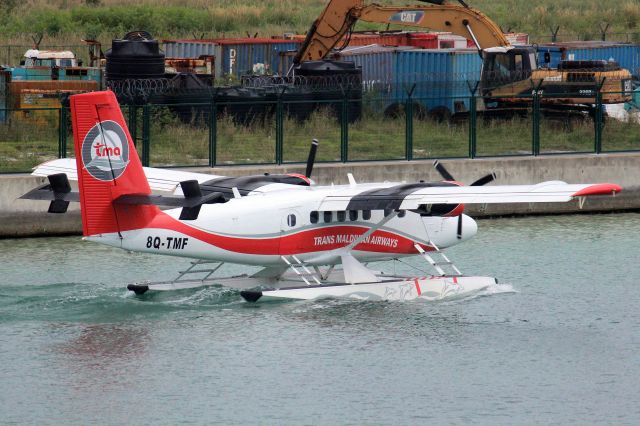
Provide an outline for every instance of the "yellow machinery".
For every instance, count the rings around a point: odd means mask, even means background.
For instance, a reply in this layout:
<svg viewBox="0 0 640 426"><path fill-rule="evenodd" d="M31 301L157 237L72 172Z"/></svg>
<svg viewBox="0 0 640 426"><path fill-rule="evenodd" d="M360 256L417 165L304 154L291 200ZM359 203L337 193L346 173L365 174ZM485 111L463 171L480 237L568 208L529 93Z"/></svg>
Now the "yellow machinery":
<svg viewBox="0 0 640 426"><path fill-rule="evenodd" d="M622 69L614 62L602 61L566 61L557 69L538 69L536 50L532 47L513 47L496 24L484 14L470 7L461 0L456 4L444 4L445 0L423 0L427 5L397 6L383 6L376 4L367 4L362 0L330 0L322 13L311 27L303 44L294 58L294 65L304 62L324 59L337 44L347 36L358 20L377 23L398 25L450 32L473 40L483 55L483 66L480 81L480 92L485 101L503 105L531 102L532 94L541 95L541 103L547 106L567 106L570 110L598 102L595 95L600 92L602 103L621 103L631 100L631 74L628 70Z"/></svg>

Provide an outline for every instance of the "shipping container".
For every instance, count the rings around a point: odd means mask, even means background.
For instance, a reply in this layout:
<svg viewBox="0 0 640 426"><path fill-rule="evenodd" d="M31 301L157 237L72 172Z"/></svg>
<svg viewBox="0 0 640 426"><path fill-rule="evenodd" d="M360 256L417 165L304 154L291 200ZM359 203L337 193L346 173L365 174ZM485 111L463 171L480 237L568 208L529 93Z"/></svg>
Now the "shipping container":
<svg viewBox="0 0 640 426"><path fill-rule="evenodd" d="M281 52L295 52L302 41L287 39L255 38L228 38L224 39L192 40L163 40L163 46L166 58L187 58L196 59L202 56L215 57L215 78L221 78L231 76L237 78L246 74L272 74L279 73L283 68L280 63L283 56Z"/></svg>
<svg viewBox="0 0 640 426"><path fill-rule="evenodd" d="M397 47L389 47L377 45L366 46L350 47L345 49L335 56L337 60L351 61L362 69L362 79L363 89L367 92L375 92L380 95L389 96L391 92L391 86L393 82L393 75L397 52L401 50L412 50L413 48L409 46Z"/></svg>
<svg viewBox="0 0 640 426"><path fill-rule="evenodd" d="M348 44L344 47L350 47L370 45L395 46L406 46L410 45L409 40L410 32L402 31L393 31L389 32L379 32L351 33L348 37L346 36L335 46L338 48L343 47L346 41L348 40ZM295 35L290 38L300 43L304 42L306 35Z"/></svg>
<svg viewBox="0 0 640 426"><path fill-rule="evenodd" d="M412 95L418 108L424 113L429 112L439 118L444 118L452 114L468 111L470 91L469 85L474 86L480 79L482 63L476 49L416 49L409 47L390 48L381 46L368 46L344 49L337 57L342 60L352 61L362 68L363 88L364 92L373 94L373 98L382 97L384 100L382 108L389 113L399 110L400 105L406 102L409 92L413 90Z"/></svg>
<svg viewBox="0 0 640 426"><path fill-rule="evenodd" d="M279 72L281 56L279 52L295 51L299 48L299 43L291 40L275 39L230 39L218 40L216 44L215 54L215 78L232 76L239 79L242 75L255 74L274 74Z"/></svg>
<svg viewBox="0 0 640 426"><path fill-rule="evenodd" d="M636 79L640 79L640 44L632 44L611 42L593 41L580 41L576 42L571 42L553 43L538 45L538 62L540 67L557 68L561 60L614 60L623 68L629 70Z"/></svg>
<svg viewBox="0 0 640 426"><path fill-rule="evenodd" d="M215 40L162 40L162 46L166 58L177 58L196 59L202 56L214 56L216 43Z"/></svg>
<svg viewBox="0 0 640 426"><path fill-rule="evenodd" d="M443 33L438 35L438 40L437 49L463 49L467 48L468 40L464 37L451 34Z"/></svg>
<svg viewBox="0 0 640 426"><path fill-rule="evenodd" d="M409 34L408 39L408 45L416 48L431 49L435 49L439 48L438 41L438 33L429 33L415 32Z"/></svg>
<svg viewBox="0 0 640 426"><path fill-rule="evenodd" d="M392 102L404 103L412 89L412 97L420 107L437 117L442 118L456 113L468 111L469 107L470 84L472 88L480 79L482 64L482 60L475 49L439 49L437 50L414 50L397 52L393 73L393 87Z"/></svg>
<svg viewBox="0 0 640 426"><path fill-rule="evenodd" d="M514 46L520 46L529 45L529 34L525 33L515 33L512 32L508 33L504 33L505 37L510 44ZM476 43L472 40L467 40L467 48L477 48ZM492 46L484 46L484 48L490 47Z"/></svg>

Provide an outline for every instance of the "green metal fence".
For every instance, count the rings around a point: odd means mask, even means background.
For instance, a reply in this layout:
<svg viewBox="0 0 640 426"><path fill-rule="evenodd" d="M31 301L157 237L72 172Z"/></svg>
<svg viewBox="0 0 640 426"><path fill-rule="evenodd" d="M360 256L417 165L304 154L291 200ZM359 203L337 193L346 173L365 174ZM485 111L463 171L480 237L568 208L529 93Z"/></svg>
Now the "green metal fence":
<svg viewBox="0 0 640 426"><path fill-rule="evenodd" d="M605 116L605 106L599 101L587 113L560 113L550 116L544 106L544 95L533 92L522 107L496 114L495 110L479 111L476 97L458 98L469 102L470 110L453 116L450 120L435 120L425 115L418 105L427 103L427 99L407 97L403 107L391 116L384 113L387 99L367 96L357 100L348 98L324 100L216 103L123 106L123 112L143 164L158 167L212 166L246 164L276 164L305 162L311 137L321 140L318 161L350 161L409 160L439 158L470 158L494 156L543 155L640 151L640 112L631 112L627 121ZM16 110L0 110L0 173L27 172L34 166L49 159L73 156L73 141L69 109L33 108Z"/></svg>

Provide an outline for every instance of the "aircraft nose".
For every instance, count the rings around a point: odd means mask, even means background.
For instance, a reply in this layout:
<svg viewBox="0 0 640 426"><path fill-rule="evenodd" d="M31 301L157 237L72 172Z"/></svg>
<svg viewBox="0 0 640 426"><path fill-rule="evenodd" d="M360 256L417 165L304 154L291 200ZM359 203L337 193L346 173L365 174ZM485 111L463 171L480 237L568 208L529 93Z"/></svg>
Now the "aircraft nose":
<svg viewBox="0 0 640 426"><path fill-rule="evenodd" d="M469 216L462 214L462 239L465 240L474 237L477 233L478 228L475 220Z"/></svg>

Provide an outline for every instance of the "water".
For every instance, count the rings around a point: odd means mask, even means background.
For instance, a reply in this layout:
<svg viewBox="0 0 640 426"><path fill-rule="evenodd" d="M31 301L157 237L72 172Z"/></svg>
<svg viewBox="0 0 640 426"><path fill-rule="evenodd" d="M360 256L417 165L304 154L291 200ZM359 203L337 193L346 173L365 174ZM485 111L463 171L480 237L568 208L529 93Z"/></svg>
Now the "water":
<svg viewBox="0 0 640 426"><path fill-rule="evenodd" d="M122 284L141 279L167 279L188 261L126 252L80 241L79 237L12 240L0 240L0 424L470 424L639 424L640 418L638 378L640 374L640 268L637 261L640 214L612 215L539 217L480 221L478 237L449 251L464 273L499 276L501 284L480 295L457 301L437 303L399 303L332 300L255 304L243 303L237 291L209 288L151 297L132 297Z"/></svg>

